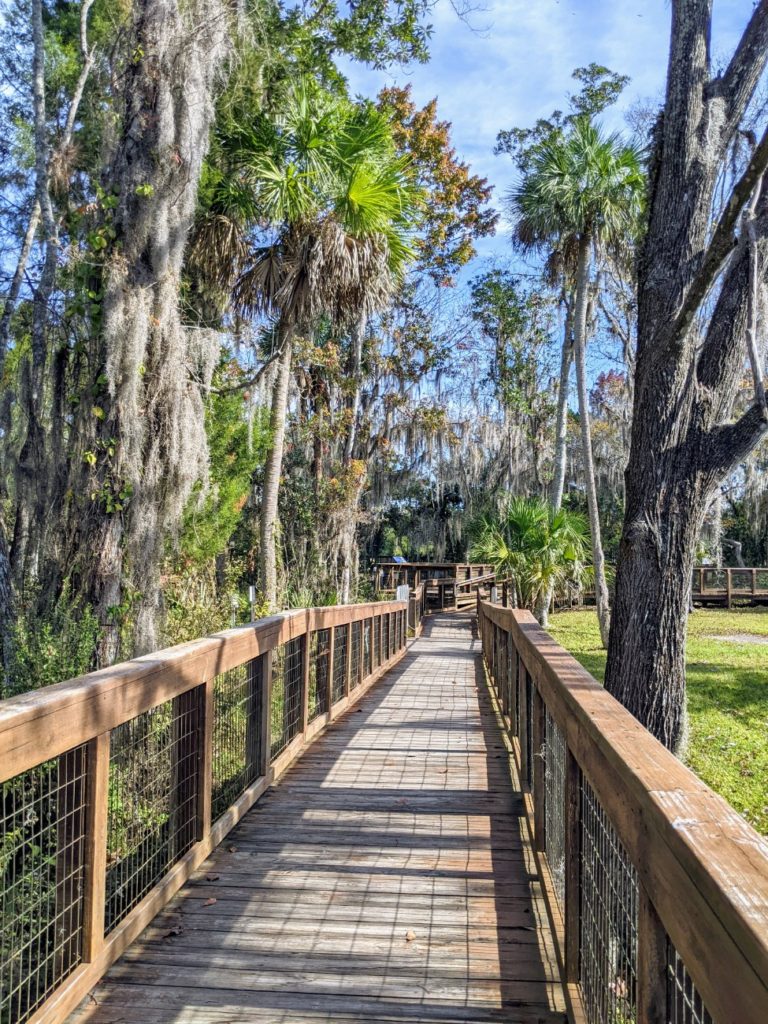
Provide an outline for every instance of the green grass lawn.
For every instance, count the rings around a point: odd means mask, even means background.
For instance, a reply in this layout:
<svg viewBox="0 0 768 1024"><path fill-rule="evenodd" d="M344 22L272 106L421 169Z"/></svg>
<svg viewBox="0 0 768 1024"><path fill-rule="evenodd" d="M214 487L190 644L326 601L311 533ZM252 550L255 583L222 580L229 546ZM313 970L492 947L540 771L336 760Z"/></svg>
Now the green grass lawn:
<svg viewBox="0 0 768 1024"><path fill-rule="evenodd" d="M687 649L687 673L690 737L685 759L687 764L715 790L723 796L761 832L768 835L768 646L714 639L735 634L749 634L768 637L768 609L718 610L697 610L690 616ZM550 631L597 679L603 679L606 655L600 645L597 621L593 610L559 613L550 618Z"/></svg>

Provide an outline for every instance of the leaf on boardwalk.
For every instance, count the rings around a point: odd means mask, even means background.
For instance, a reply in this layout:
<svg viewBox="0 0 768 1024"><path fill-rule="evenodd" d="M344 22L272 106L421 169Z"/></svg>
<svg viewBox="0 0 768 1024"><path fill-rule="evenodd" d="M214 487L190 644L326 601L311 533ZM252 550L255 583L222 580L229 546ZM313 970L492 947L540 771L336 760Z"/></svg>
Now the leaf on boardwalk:
<svg viewBox="0 0 768 1024"><path fill-rule="evenodd" d="M217 899L212 897L205 900L202 905L205 907L213 905L217 903Z"/></svg>
<svg viewBox="0 0 768 1024"><path fill-rule="evenodd" d="M416 937L416 933L412 930L408 930L405 937L407 942L413 941Z"/></svg>

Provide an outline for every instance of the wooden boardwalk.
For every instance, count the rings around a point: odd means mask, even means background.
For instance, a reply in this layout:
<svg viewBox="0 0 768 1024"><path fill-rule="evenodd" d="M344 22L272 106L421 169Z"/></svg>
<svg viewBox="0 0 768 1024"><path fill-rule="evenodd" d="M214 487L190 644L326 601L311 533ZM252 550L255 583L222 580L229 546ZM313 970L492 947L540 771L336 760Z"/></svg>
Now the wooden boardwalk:
<svg viewBox="0 0 768 1024"><path fill-rule="evenodd" d="M471 616L454 613L425 619L425 631L393 671L321 737L275 788L264 796L70 1018L73 1023L204 1024L346 1022L560 1024L567 1019L551 937L512 770L481 675L479 642L473 638Z"/></svg>

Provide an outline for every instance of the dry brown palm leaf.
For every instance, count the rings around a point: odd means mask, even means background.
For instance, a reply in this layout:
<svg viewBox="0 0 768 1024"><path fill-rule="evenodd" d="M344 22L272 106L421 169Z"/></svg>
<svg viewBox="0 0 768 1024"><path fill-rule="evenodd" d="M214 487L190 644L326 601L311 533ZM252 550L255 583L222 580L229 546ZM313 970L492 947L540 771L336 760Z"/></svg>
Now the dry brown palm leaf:
<svg viewBox="0 0 768 1024"><path fill-rule="evenodd" d="M233 288L233 305L237 312L246 317L270 313L282 308L281 293L284 286L285 264L280 245L276 244L256 251L254 259L238 277Z"/></svg>
<svg viewBox="0 0 768 1024"><path fill-rule="evenodd" d="M248 255L248 246L241 227L235 220L225 214L207 214L197 225L190 249L190 263L201 272L203 276L225 290L230 289L246 262Z"/></svg>

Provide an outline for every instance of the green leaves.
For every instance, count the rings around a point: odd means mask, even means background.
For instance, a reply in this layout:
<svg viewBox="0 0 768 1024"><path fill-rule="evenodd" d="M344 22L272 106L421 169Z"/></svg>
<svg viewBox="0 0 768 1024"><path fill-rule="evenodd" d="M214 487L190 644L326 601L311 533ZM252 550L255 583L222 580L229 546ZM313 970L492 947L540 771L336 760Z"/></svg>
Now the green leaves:
<svg viewBox="0 0 768 1024"><path fill-rule="evenodd" d="M517 243L523 249L558 248L562 250L568 270L572 270L575 238L586 236L595 244L615 245L638 233L645 195L645 178L639 152L616 135L604 135L600 127L585 117L578 117L567 134L555 133L538 148L525 175L507 197L508 206L516 222Z"/></svg>
<svg viewBox="0 0 768 1024"><path fill-rule="evenodd" d="M589 536L586 520L579 514L563 508L556 510L542 499L514 497L508 499L498 517L486 518L480 525L477 538L468 555L474 560L491 563L496 567L497 575L510 577L516 587L519 604L533 611L550 588L580 582L587 568L584 564L589 546Z"/></svg>
<svg viewBox="0 0 768 1024"><path fill-rule="evenodd" d="M198 229L192 257L220 285L230 289L236 309L247 315L266 312L281 315L296 326L324 316L345 323L382 307L413 256L412 236L421 216L422 196L415 184L409 160L396 153L389 120L369 103L355 103L323 88L310 77L297 81L277 117L260 116L250 125L227 124L218 141L231 163L231 173L211 173L206 183L207 216Z"/></svg>

